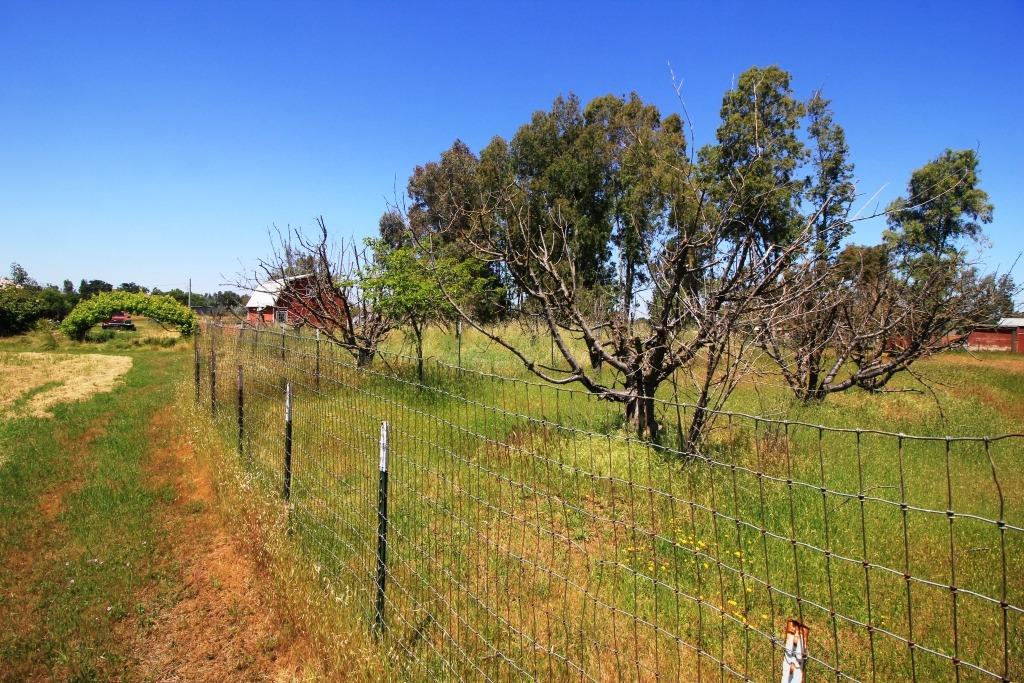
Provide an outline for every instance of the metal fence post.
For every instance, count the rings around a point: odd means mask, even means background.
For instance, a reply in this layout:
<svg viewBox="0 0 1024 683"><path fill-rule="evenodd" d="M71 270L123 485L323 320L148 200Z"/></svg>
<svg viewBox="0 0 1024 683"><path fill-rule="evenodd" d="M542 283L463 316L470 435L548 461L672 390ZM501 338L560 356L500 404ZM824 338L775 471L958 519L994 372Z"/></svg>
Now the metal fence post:
<svg viewBox="0 0 1024 683"><path fill-rule="evenodd" d="M315 372L314 376L315 386L319 390L320 384L321 362L321 349L320 328L316 328L316 340L315 363Z"/></svg>
<svg viewBox="0 0 1024 683"><path fill-rule="evenodd" d="M200 401L200 386L201 382L200 377L201 370L200 369L199 331L198 325L193 334L194 338L194 373L195 395L195 401L198 405Z"/></svg>
<svg viewBox="0 0 1024 683"><path fill-rule="evenodd" d="M281 360L284 362L286 359L286 343L285 332L282 326L281 333Z"/></svg>
<svg viewBox="0 0 1024 683"><path fill-rule="evenodd" d="M285 389L285 427L284 450L284 478L282 495L285 501L290 501L292 473L292 405L293 399L291 382L287 382Z"/></svg>
<svg viewBox="0 0 1024 683"><path fill-rule="evenodd" d="M237 370L237 415L238 437L238 452L239 456L243 456L244 450L244 389L243 366L239 364Z"/></svg>
<svg viewBox="0 0 1024 683"><path fill-rule="evenodd" d="M386 563L388 522L388 463L389 445L388 422L383 420L380 428L379 455L378 533L376 585L376 608L374 628L378 634L385 628L385 621L384 617L385 603Z"/></svg>
<svg viewBox="0 0 1024 683"><path fill-rule="evenodd" d="M216 418L217 409L216 386L216 350L214 344L214 334L211 328L210 335L210 382L211 404L211 415Z"/></svg>

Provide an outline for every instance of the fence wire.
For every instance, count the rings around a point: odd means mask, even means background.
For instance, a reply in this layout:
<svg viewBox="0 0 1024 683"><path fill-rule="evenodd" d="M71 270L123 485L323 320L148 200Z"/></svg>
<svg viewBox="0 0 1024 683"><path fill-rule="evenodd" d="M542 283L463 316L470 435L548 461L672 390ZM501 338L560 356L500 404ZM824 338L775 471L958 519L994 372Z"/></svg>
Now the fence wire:
<svg viewBox="0 0 1024 683"><path fill-rule="evenodd" d="M352 593L367 629L374 623L378 540L378 439L382 420L390 424L390 482L383 645L402 679L778 681L788 618L809 627L808 679L861 681L1020 680L1024 677L1024 509L1024 434L983 437L925 437L874 430L842 429L731 412L717 413L716 430L698 453L682 447L682 427L694 406L659 399L660 423L679 426L679 443L656 448L627 434L617 408L586 393L428 361L420 378L415 360L385 353L363 368L344 349L310 336L272 329L205 326L196 346L196 393L261 488L282 491L285 385L293 387L289 525L303 561Z"/></svg>

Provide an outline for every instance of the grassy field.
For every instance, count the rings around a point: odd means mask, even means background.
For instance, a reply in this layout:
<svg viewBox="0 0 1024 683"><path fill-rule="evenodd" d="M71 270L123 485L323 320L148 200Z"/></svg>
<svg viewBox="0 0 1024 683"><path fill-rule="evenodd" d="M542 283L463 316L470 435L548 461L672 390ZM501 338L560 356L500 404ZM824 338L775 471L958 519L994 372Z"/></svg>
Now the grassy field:
<svg viewBox="0 0 1024 683"><path fill-rule="evenodd" d="M136 588L141 584L167 581L156 569L158 548L154 515L175 496L173 490L147 488L142 456L149 448L143 429L154 412L171 400L174 376L182 371L181 356L152 353L140 357L117 390L50 407L55 416L20 415L0 421L0 448L8 457L0 472L0 522L6 531L0 539L0 554L5 560L0 579L0 611L7 616L0 636L0 672L10 681L50 676L59 680L102 680L114 675L124 667L124 651L117 646L113 628L121 619L146 607L137 601ZM97 359L79 355L85 364L98 364Z"/></svg>
<svg viewBox="0 0 1024 683"><path fill-rule="evenodd" d="M0 337L0 350L37 352L70 351L82 353L92 350L107 353L127 350L184 348L188 345L182 340L177 330L168 327L159 322L143 317L134 317L133 321L136 327L135 331L119 330L103 330L98 324L89 330L82 343L70 343L56 325L42 320L33 331L25 334L4 338Z"/></svg>
<svg viewBox="0 0 1024 683"><path fill-rule="evenodd" d="M158 337L143 324L138 332L98 342L72 343L46 329L25 336L0 340L0 363L5 379L0 421L0 627L0 681L262 680L279 672L287 680L302 680L301 666L282 658L293 650L273 608L260 603L263 592L252 568L233 549L217 522L216 502L188 447L187 430L175 409L189 359L176 337ZM169 338L171 343L145 341L148 337Z"/></svg>
<svg viewBox="0 0 1024 683"><path fill-rule="evenodd" d="M852 391L830 396L824 403L806 406L793 400L790 391L768 362L753 360L759 372L750 374L723 409L774 418L804 421L836 427L874 428L913 434L991 434L1020 431L1024 425L1024 403L1019 400L1024 362L1022 355L989 352L978 354L956 351L924 359L914 366L915 372L931 384L934 394L909 375L898 376L888 388L902 391L886 395L872 395L862 391ZM461 364L466 368L530 382L540 381L523 367L522 362L474 330L467 329L462 339ZM428 361L448 365L458 365L458 339L450 330L429 330L425 348ZM552 355L549 341L543 334L520 328L511 330L512 338L540 362L550 362L558 368L565 365L556 353ZM402 356L409 362L414 351L411 340L398 333L391 336L382 347L386 352ZM672 385L665 382L657 395L665 400L672 400ZM681 378L678 399L683 402L693 399ZM586 351L578 344L577 357L586 359ZM609 380L613 373L606 369L602 376Z"/></svg>
<svg viewBox="0 0 1024 683"><path fill-rule="evenodd" d="M888 434L993 436L1021 430L1024 356L945 354L919 364L935 393L835 396L822 405L800 406L766 373L739 387L700 458L678 458L630 438L617 407L576 392L539 385L507 354L471 333L463 339L461 369L453 335L430 331L426 382L420 385L399 334L370 369L357 369L345 353L323 344L319 379L312 340L287 338L282 361L279 335L215 339L217 392L212 402L208 335L201 338L201 397L194 402L190 343L141 327L73 345L48 329L0 342L0 363L13 378L0 419L1 464L0 611L0 680L147 680L146 671L176 671L186 679L328 678L341 672L364 680L539 679L554 680L775 680L781 655L777 640L787 617L800 617L811 627L811 680L841 676L861 680L994 680L990 673L1016 680L1024 673L1024 513L1022 440L927 440ZM373 639L378 437L381 419L391 424L391 486L386 633ZM127 373L33 411L31 402L108 363L95 356L131 359ZM291 505L281 505L284 381L296 387ZM669 434L684 417L665 394L658 417ZM239 451L236 376L243 366L245 431ZM248 548L241 556L229 553L223 525ZM261 586L276 605L246 601ZM821 430L801 423L887 432ZM276 610L290 620L253 621ZM245 557L255 558L255 569L239 577ZM210 473L189 471L187 463L204 463Z"/></svg>
<svg viewBox="0 0 1024 683"><path fill-rule="evenodd" d="M291 540L327 583L346 592L365 626L372 618L379 421L391 422L393 459L389 595L388 671L401 678L695 679L774 679L781 656L777 639L787 617L799 617L811 627L814 676L885 680L991 679L990 674L1022 675L1023 554L1022 439L946 441L946 435L994 436L1020 430L1024 359L1002 354L948 354L922 362L919 370L935 384L934 393L844 394L817 406L799 406L768 376L738 389L701 459L671 457L629 437L616 407L581 394L537 385L506 354L472 335L463 340L462 364L484 372L463 371L444 363L456 357L453 337L433 331L427 380L419 386L410 361L390 355L368 370L354 368L346 355L324 347L319 385L314 381L315 354L310 340L286 338L283 362L279 335L265 333L238 352L229 338L214 341L218 349L217 429L225 452L237 447L235 376L240 363L246 376L246 435L241 446L246 486L276 496L281 487L282 388L287 378L296 386ZM203 346L203 406L210 410L208 351ZM674 404L664 403L660 420L669 430L676 419ZM798 423L887 432L881 433L821 429ZM750 419L739 412L787 420Z"/></svg>

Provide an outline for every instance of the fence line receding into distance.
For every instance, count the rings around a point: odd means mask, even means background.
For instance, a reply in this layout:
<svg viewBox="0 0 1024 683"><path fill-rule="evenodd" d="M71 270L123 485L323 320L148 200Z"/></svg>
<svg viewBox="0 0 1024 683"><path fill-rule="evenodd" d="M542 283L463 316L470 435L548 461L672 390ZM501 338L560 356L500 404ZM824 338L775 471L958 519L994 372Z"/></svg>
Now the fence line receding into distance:
<svg viewBox="0 0 1024 683"><path fill-rule="evenodd" d="M422 382L413 361L387 353L361 368L345 350L313 336L275 330L205 325L210 344L196 344L196 395L262 490L280 492L287 472L291 534L299 562L315 564L323 575L350 592L368 630L378 624L382 646L402 679L545 680L779 680L787 619L809 628L807 668L810 680L1022 680L1024 669L1024 435L936 437L828 427L730 412L720 412L708 444L695 453L669 444L654 448L623 431L618 407L584 393L428 361ZM692 405L659 399L658 412L667 434L685 422ZM390 492L379 507L381 449L386 446ZM216 368L237 368L238 382L216 382ZM288 454L284 458L286 386L289 393Z"/></svg>

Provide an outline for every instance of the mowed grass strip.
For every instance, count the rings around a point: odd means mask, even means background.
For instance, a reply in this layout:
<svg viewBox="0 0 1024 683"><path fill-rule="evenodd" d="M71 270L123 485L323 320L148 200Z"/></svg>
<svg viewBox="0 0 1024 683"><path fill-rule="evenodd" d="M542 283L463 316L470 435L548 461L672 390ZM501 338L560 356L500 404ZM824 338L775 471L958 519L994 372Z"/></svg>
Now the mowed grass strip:
<svg viewBox="0 0 1024 683"><path fill-rule="evenodd" d="M174 587L175 576L161 556L158 514L174 501L174 487L149 485L144 465L152 445L145 436L153 414L172 399L175 376L183 371L181 354L149 352L135 354L135 363L118 388L83 401L54 406L54 418L20 417L0 421L0 448L7 456L0 473L0 588L0 680L104 680L120 677L127 665L124 644L115 636L115 624L131 613L141 614L152 607L137 600L143 586L164 586L164 590L146 592L151 602Z"/></svg>
<svg viewBox="0 0 1024 683"><path fill-rule="evenodd" d="M49 409L54 405L82 400L94 394L112 390L120 378L131 368L132 358L128 356L91 353L85 354L67 354L32 352L0 353L0 373L9 387L0 397L0 411L5 411L10 416L25 413L37 417L53 417Z"/></svg>

